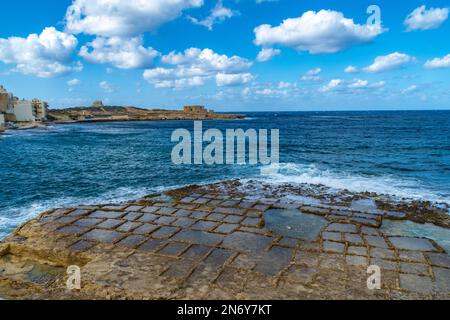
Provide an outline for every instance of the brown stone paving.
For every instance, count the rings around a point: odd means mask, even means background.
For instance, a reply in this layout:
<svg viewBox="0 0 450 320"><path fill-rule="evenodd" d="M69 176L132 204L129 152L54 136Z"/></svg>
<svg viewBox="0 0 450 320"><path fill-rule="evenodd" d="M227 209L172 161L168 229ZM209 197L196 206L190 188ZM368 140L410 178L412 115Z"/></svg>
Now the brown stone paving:
<svg viewBox="0 0 450 320"><path fill-rule="evenodd" d="M221 194L193 194L177 201L155 201L148 203L137 202L126 205L73 209L59 209L42 215L39 220L29 223L8 239L0 248L8 248L0 252L11 254L30 252L39 247L41 260L46 249L51 263L81 264L85 285L79 294L86 297L136 298L165 299L197 298L202 299L225 297L251 299L279 298L284 299L390 299L407 298L450 299L450 257L435 243L427 239L385 236L379 229L384 215L309 206L300 209L305 212L322 216L329 221L314 241L274 234L264 227L263 213L271 208L270 204L254 202ZM377 292L366 289L368 265L377 265L382 269L383 288ZM56 296L70 298L69 294L55 283L53 289ZM4 278L0 272L0 282Z"/></svg>

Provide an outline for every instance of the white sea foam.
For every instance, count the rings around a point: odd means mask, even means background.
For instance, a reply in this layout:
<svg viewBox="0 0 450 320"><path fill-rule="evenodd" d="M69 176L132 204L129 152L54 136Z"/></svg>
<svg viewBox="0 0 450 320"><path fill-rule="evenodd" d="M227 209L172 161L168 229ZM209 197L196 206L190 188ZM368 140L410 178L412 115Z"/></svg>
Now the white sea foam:
<svg viewBox="0 0 450 320"><path fill-rule="evenodd" d="M0 216L0 239L4 238L12 230L18 226L34 218L42 213L53 209L83 205L106 204L115 204L141 198L152 192L158 192L158 191L141 188L122 188L107 192L97 197L71 197L57 198L39 202L35 202L25 206L8 209L2 212Z"/></svg>
<svg viewBox="0 0 450 320"><path fill-rule="evenodd" d="M369 176L336 172L329 170L320 170L314 165L307 165L291 163L279 164L279 170L264 170L269 173L261 178L266 182L274 184L293 183L305 183L309 184L322 185L338 190L347 190L351 192L374 192L381 195L388 195L403 199L407 199L428 201L450 205L450 194L444 194L426 187L421 182L411 179L400 178L388 175L380 176Z"/></svg>
<svg viewBox="0 0 450 320"><path fill-rule="evenodd" d="M85 205L114 204L118 204L134 200L140 199L150 194L162 193L169 190L176 189L186 186L187 185L174 185L172 186L162 186L154 188L133 188L121 187L94 197L69 197L57 198L40 202L35 202L26 206L13 208L4 210L0 216L0 240L7 236L11 231L20 225L30 220L35 218L42 213L51 210L58 208L67 208Z"/></svg>

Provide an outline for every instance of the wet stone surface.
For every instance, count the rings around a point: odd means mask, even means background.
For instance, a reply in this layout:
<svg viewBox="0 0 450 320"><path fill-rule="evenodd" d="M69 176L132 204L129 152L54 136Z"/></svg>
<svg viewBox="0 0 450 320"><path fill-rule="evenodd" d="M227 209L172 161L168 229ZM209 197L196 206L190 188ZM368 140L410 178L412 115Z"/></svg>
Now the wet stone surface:
<svg viewBox="0 0 450 320"><path fill-rule="evenodd" d="M281 299L354 299L441 298L450 295L450 259L447 253L428 239L384 234L380 227L385 216L401 219L403 214L384 213L373 202L364 200L350 202L347 207L329 205L320 207L320 201L309 200L305 203L296 203L295 198L281 201L279 206L292 209L271 209L276 200L266 203L249 195L245 197L234 194L207 192L200 188L195 192L185 194L181 200L162 196L120 205L86 208L60 209L44 214L38 221L21 229L16 237L7 240L18 244L29 252L39 249L40 257L44 251L55 261L67 254L61 265L78 258L83 266L83 275L89 284L82 292L90 297L102 298L173 299L237 298L254 299L276 298ZM375 293L367 289L367 268L370 264L379 266L383 273L383 290ZM55 286L56 298L74 298L70 294ZM5 258L0 255L0 262L4 263ZM24 240L17 243L17 236ZM17 277L11 280L17 285ZM47 288L43 292L54 292Z"/></svg>
<svg viewBox="0 0 450 320"><path fill-rule="evenodd" d="M436 249L430 241L426 239L411 238L401 237L391 237L389 239L394 246L398 249L412 250L419 251L436 251Z"/></svg>
<svg viewBox="0 0 450 320"><path fill-rule="evenodd" d="M267 211L264 215L264 219L267 227L280 235L288 236L293 238L297 238L303 240L315 240L323 228L327 225L327 221L323 218L319 216L303 213L298 210L281 210L276 209Z"/></svg>
<svg viewBox="0 0 450 320"><path fill-rule="evenodd" d="M90 231L83 236L84 239L92 240L102 242L112 243L115 242L124 237L124 233L119 233L115 231L109 230L105 230L95 229L91 231Z"/></svg>

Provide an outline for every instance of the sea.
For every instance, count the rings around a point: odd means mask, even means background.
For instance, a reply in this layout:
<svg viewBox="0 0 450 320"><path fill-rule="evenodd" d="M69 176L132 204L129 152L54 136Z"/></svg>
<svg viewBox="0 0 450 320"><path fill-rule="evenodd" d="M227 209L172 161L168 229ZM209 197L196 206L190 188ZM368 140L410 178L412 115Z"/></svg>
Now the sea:
<svg viewBox="0 0 450 320"><path fill-rule="evenodd" d="M172 163L171 154L176 143L171 141L172 132L178 129L194 130L194 121L160 121L138 122L82 123L54 125L44 130L10 131L0 137L0 239L6 236L19 225L41 213L52 208L104 203L116 203L140 198L146 195L186 185L207 183L231 179L262 179L270 183L298 183L321 184L338 190L345 189L354 192L374 192L404 199L423 200L450 205L450 111L380 111L376 112L289 112L245 113L248 118L241 120L203 122L204 130L214 128L224 132L228 129L280 129L280 166L278 171L269 171L262 174L261 165L176 165Z"/></svg>

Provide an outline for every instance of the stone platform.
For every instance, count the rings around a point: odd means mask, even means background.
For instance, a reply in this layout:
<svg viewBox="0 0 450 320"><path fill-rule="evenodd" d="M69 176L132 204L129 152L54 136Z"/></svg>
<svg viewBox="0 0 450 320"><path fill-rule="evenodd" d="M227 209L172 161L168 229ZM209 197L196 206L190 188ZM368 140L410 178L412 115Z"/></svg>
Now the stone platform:
<svg viewBox="0 0 450 320"><path fill-rule="evenodd" d="M264 214L277 207L274 203L261 202L230 194L206 193L200 188L177 198L154 197L119 205L91 206L56 210L45 213L17 230L0 245L0 297L16 299L258 299L450 299L450 256L436 243L430 239L387 236L379 229L385 219L403 219L403 213L387 212L364 212L341 207L305 205L289 209L323 218L324 224L312 240L275 233L266 226ZM66 268L74 264L81 268L82 289L69 292L66 288ZM380 266L382 273L382 290L368 290L367 285L367 270L370 265Z"/></svg>

